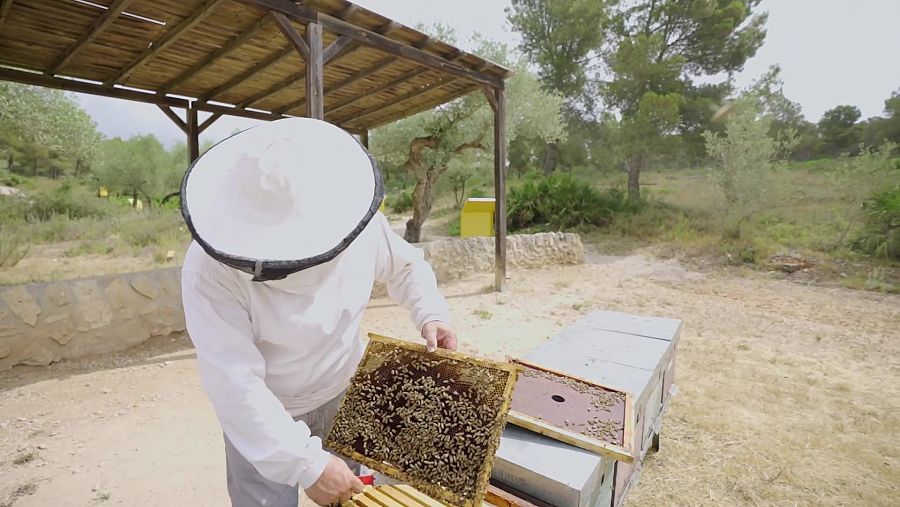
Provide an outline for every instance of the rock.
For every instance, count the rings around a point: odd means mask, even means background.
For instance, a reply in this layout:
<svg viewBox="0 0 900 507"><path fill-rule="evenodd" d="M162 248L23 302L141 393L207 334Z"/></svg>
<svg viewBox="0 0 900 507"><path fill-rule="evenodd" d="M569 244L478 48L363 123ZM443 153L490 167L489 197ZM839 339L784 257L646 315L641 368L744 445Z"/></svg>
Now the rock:
<svg viewBox="0 0 900 507"><path fill-rule="evenodd" d="M58 307L66 306L71 302L72 297L68 289L68 284L64 282L48 285L46 289L46 295L48 302Z"/></svg>
<svg viewBox="0 0 900 507"><path fill-rule="evenodd" d="M45 366L51 364L54 360L54 355L48 350L42 346L36 343L29 343L21 353L21 357L18 362L21 364L32 366Z"/></svg>
<svg viewBox="0 0 900 507"><path fill-rule="evenodd" d="M0 359L3 359L9 356L11 352L11 348L9 345L5 344L0 344Z"/></svg>
<svg viewBox="0 0 900 507"><path fill-rule="evenodd" d="M143 296L149 299L154 299L158 296L159 290L158 286L155 282L145 275L141 275L131 280L130 284L133 289Z"/></svg>
<svg viewBox="0 0 900 507"><path fill-rule="evenodd" d="M106 395L111 393L111 389L107 388L103 388L102 391L102 393Z"/></svg>
<svg viewBox="0 0 900 507"><path fill-rule="evenodd" d="M11 311L23 321L33 327L37 324L37 317L41 314L41 310L28 290L26 286L18 286L5 290L0 294L0 298L4 301Z"/></svg>
<svg viewBox="0 0 900 507"><path fill-rule="evenodd" d="M72 284L72 290L74 294L80 310L82 319L82 323L79 327L79 331L87 331L99 328L109 324L112 320L113 314L109 305L102 293L96 280L83 280Z"/></svg>

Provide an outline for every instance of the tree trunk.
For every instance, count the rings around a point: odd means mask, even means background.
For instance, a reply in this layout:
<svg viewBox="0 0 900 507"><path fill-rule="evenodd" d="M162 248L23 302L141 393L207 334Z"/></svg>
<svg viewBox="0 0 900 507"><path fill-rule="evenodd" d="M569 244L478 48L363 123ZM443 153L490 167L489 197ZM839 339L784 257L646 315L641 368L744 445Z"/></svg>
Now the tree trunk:
<svg viewBox="0 0 900 507"><path fill-rule="evenodd" d="M32 172L32 176L35 177L37 176L37 159L35 156L35 158L33 161Z"/></svg>
<svg viewBox="0 0 900 507"><path fill-rule="evenodd" d="M552 143L548 143L546 147L544 160L543 161L543 172L548 175L553 172L556 168L558 161L558 144L554 142Z"/></svg>
<svg viewBox="0 0 900 507"><path fill-rule="evenodd" d="M642 157L635 157L628 162L628 196L631 201L635 202L640 200L640 173L643 163Z"/></svg>
<svg viewBox="0 0 900 507"><path fill-rule="evenodd" d="M429 216L433 202L432 187L435 179L424 170L416 176L416 185L413 192L413 217L407 221L404 238L407 242L414 243L420 243L422 227Z"/></svg>
<svg viewBox="0 0 900 507"><path fill-rule="evenodd" d="M80 170L81 163L81 159L80 158L76 158L74 170L74 177L78 177Z"/></svg>
<svg viewBox="0 0 900 507"><path fill-rule="evenodd" d="M133 193L133 199L132 206L133 208L137 208L138 197L138 193L139 192L135 191Z"/></svg>

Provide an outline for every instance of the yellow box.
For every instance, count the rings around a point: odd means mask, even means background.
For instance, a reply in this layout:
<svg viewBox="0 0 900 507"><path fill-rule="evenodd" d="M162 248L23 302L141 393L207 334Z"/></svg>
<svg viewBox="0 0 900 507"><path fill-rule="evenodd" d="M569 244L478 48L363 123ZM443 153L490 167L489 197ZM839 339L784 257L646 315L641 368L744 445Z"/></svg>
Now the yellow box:
<svg viewBox="0 0 900 507"><path fill-rule="evenodd" d="M104 198L109 197L109 193L107 188L103 186L100 186L98 190L98 196Z"/></svg>
<svg viewBox="0 0 900 507"><path fill-rule="evenodd" d="M489 237L494 235L495 198L469 198L464 205L460 215L460 237L470 237L485 236Z"/></svg>

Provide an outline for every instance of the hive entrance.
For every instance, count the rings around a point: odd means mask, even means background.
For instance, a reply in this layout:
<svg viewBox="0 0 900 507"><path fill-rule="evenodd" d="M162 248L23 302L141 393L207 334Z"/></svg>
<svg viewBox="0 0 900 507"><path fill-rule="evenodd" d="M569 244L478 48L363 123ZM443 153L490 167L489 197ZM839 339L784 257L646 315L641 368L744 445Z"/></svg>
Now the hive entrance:
<svg viewBox="0 0 900 507"><path fill-rule="evenodd" d="M514 365L488 361L445 351L428 353L423 346L372 335L371 340L339 410L326 442L326 446L385 474L406 482L432 497L460 506L479 505L487 489L491 466L503 427L516 374Z"/></svg>

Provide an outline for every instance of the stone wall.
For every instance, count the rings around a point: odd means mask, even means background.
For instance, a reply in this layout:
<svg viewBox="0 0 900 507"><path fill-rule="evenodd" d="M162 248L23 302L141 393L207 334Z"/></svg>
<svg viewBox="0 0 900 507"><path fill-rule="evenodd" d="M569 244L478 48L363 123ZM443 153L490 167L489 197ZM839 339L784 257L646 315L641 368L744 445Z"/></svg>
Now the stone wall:
<svg viewBox="0 0 900 507"><path fill-rule="evenodd" d="M56 361L118 351L140 343L152 337L185 331L180 289L180 267L160 270L40 284L0 287L0 370L17 365L46 365ZM475 273L491 272L494 268L494 242L492 238L465 238L444 240L421 245L440 282L444 282ZM583 261L584 251L579 236L573 234L544 233L508 236L508 265L511 269L537 267L550 264L575 264ZM373 296L385 295L383 287L376 287Z"/></svg>
<svg viewBox="0 0 900 507"><path fill-rule="evenodd" d="M42 284L0 287L0 370L20 364L31 365L46 365L61 359L70 359L120 350L140 343L154 336L162 336L185 330L180 291L180 270L176 268Z"/></svg>
<svg viewBox="0 0 900 507"><path fill-rule="evenodd" d="M420 245L424 250L426 257L433 267L438 280L442 282L460 278L472 273L493 272L495 264L494 251L494 239L487 237L462 238L437 241ZM555 264L578 264L584 262L584 247L578 235L569 233L538 233L540 234L512 235L507 237L507 263L508 269L532 268Z"/></svg>

